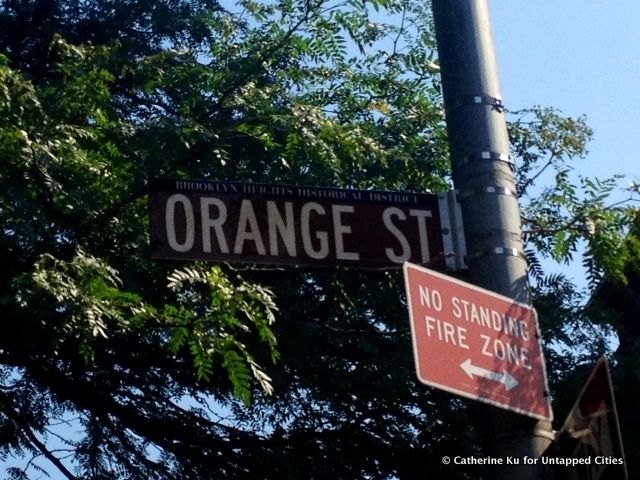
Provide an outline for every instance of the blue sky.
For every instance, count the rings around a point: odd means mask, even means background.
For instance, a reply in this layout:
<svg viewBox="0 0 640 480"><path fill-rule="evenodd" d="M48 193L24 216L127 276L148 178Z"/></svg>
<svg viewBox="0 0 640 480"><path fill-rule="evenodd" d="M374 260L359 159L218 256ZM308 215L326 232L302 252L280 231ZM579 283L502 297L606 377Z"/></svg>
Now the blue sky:
<svg viewBox="0 0 640 480"><path fill-rule="evenodd" d="M631 182L640 180L640 19L640 0L489 0L492 26L498 58L503 98L508 109L513 110L538 105L554 107L571 116L585 115L588 124L594 132L588 155L574 166L579 173L586 176L604 178L619 174L625 174L613 196L611 203L628 198L630 193L624 190ZM585 273L580 265L581 257L577 257L570 266L560 266L551 261L543 262L548 270L565 273L581 287L586 287Z"/></svg>
<svg viewBox="0 0 640 480"><path fill-rule="evenodd" d="M640 0L489 0L494 37L498 56L503 95L506 106L512 110L535 105L552 106L571 116L586 115L588 124L594 131L594 138L589 147L589 155L579 167L582 174L603 177L619 173L628 175L621 186L625 187L635 178L640 178L640 28ZM620 193L618 199L627 194Z"/></svg>

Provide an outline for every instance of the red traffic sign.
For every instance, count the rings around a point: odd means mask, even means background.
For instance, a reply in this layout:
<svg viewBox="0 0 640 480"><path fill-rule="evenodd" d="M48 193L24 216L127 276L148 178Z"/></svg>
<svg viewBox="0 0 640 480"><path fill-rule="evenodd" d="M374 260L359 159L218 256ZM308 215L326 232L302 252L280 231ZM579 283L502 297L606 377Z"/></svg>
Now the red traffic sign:
<svg viewBox="0 0 640 480"><path fill-rule="evenodd" d="M409 308L415 361L418 379L424 384L536 418L548 420L552 419L545 368L536 313L532 307L509 298L413 264L404 263L405 283Z"/></svg>
<svg viewBox="0 0 640 480"><path fill-rule="evenodd" d="M579 395L560 432L558 445L558 449L554 454L560 457L574 458L582 460L570 466L562 465L564 478L571 480L603 480L610 479L627 480L628 476L612 381L607 358L603 356L598 361Z"/></svg>

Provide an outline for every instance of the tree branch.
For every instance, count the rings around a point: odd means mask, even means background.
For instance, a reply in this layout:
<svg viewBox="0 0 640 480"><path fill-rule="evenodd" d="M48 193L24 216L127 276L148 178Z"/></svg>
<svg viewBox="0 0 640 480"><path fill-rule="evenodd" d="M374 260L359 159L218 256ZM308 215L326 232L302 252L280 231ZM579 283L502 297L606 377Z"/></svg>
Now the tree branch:
<svg viewBox="0 0 640 480"><path fill-rule="evenodd" d="M58 468L58 469L67 479L72 480L78 480L78 478L70 472L58 458L49 451L46 447L36 436L30 428L23 426L21 429L29 439L30 441L43 455L46 458Z"/></svg>
<svg viewBox="0 0 640 480"><path fill-rule="evenodd" d="M39 450L45 458L47 458L68 480L78 480L78 478L70 472L60 460L47 449L45 444L37 438L37 437L30 427L15 408L11 399L7 396L3 394L0 394L0 401L7 416L14 424L18 430L22 431L29 440L31 444Z"/></svg>
<svg viewBox="0 0 640 480"><path fill-rule="evenodd" d="M556 151L558 141L556 141L551 149L548 161L530 178L526 180L520 188L518 195L521 196L525 194L527 189L534 183L536 179L540 177L548 167L552 165L554 160L556 159L559 152Z"/></svg>
<svg viewBox="0 0 640 480"><path fill-rule="evenodd" d="M258 69L250 68L242 75L238 75L239 79L236 81L220 95L211 113L205 116L208 118L215 112L221 109L224 102L228 97L255 75L262 68L262 64L285 46L296 31L305 23L309 20L312 10L323 3L318 1L317 5L312 5L312 1L307 1L305 11L301 18L292 26L287 31L280 41L264 52L258 59L254 65L258 65Z"/></svg>

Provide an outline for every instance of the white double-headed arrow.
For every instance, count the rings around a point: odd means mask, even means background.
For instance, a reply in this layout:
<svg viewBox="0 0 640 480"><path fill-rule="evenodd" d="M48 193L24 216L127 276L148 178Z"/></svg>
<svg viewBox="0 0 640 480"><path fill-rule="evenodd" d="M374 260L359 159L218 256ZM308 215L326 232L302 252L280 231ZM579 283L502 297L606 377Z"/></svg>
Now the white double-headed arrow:
<svg viewBox="0 0 640 480"><path fill-rule="evenodd" d="M495 381L504 384L506 390L509 391L519 385L518 380L508 373L506 369L501 373L492 371L476 366L471 363L471 359L468 359L460 365L464 372L472 379L474 375L477 376Z"/></svg>

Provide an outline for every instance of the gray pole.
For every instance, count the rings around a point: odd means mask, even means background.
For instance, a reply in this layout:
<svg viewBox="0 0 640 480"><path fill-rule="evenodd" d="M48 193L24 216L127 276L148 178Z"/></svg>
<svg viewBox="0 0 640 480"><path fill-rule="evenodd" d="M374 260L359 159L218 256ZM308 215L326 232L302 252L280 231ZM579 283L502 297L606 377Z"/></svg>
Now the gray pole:
<svg viewBox="0 0 640 480"><path fill-rule="evenodd" d="M454 183L460 199L467 251L468 279L471 283L530 304L530 296L527 280L527 264L523 254L520 217L516 195L509 141L502 104L495 51L491 32L487 0L432 0L441 71ZM551 424L487 406L481 406L482 425L478 425L482 434L486 454L501 457L539 457L553 439ZM547 479L551 477L543 469L521 464L496 470L495 479Z"/></svg>

